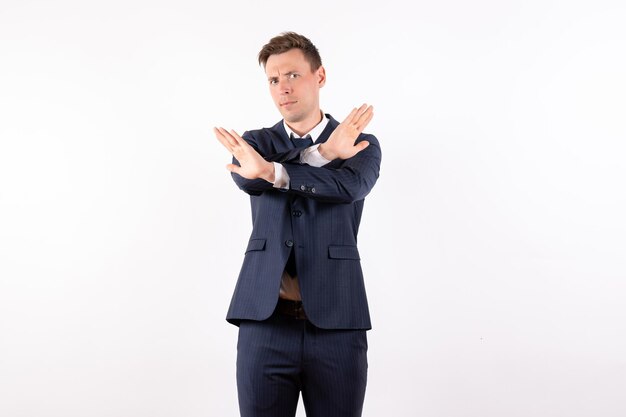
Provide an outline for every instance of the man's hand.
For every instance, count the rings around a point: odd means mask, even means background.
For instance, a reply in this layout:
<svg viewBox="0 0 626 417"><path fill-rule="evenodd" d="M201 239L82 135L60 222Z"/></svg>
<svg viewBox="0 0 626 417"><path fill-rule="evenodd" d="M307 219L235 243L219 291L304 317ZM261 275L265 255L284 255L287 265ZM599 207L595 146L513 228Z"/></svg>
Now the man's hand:
<svg viewBox="0 0 626 417"><path fill-rule="evenodd" d="M329 160L339 159L349 159L364 149L370 144L366 141L362 141L355 145L355 141L360 134L371 120L373 116L373 107L364 104L359 108L354 108L346 118L332 133L327 141L319 146L318 150L323 157Z"/></svg>
<svg viewBox="0 0 626 417"><path fill-rule="evenodd" d="M241 166L229 163L226 167L230 172L234 172L247 179L255 179L260 178L273 183L275 179L274 176L274 167L273 163L267 161L251 146L233 130L228 131L220 127L214 127L214 132L217 138L222 144L237 160Z"/></svg>

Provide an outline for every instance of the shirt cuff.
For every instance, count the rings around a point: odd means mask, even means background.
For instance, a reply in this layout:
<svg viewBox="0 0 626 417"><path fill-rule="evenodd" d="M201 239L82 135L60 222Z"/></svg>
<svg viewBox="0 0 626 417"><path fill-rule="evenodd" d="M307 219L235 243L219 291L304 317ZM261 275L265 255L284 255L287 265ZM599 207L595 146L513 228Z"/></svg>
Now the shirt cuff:
<svg viewBox="0 0 626 417"><path fill-rule="evenodd" d="M331 161L323 157L317 148L321 145L317 144L306 148L300 153L300 162L315 167L321 167L327 164Z"/></svg>
<svg viewBox="0 0 626 417"><path fill-rule="evenodd" d="M289 189L289 183L290 179L288 174L283 165L275 162L273 162L275 170L274 177L275 175L275 180L273 184L273 188Z"/></svg>

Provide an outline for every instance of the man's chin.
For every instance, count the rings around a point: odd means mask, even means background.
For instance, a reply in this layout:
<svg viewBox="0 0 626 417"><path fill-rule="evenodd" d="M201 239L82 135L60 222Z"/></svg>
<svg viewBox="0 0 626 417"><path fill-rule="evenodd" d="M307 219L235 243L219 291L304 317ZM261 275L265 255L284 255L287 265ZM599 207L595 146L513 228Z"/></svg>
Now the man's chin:
<svg viewBox="0 0 626 417"><path fill-rule="evenodd" d="M286 113L280 112L287 123L297 123L303 120L303 118L301 114Z"/></svg>

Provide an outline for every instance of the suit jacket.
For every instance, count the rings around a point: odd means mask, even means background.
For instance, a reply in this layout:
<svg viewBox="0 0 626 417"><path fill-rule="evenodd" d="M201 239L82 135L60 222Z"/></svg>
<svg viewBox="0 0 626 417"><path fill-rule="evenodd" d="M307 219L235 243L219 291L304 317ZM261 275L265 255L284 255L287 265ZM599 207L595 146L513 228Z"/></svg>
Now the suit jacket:
<svg viewBox="0 0 626 417"><path fill-rule="evenodd" d="M253 227L238 279L226 318L228 322L237 325L243 320L264 320L272 314L278 299L281 277L291 251L294 250L302 300L308 319L317 327L331 329L372 329L357 242L357 236L365 198L377 181L381 160L381 150L378 140L371 134L360 134L356 141L368 140L371 145L348 160L337 159L320 168L299 163L300 149L296 148L288 136L281 121L272 127L244 132L242 137L268 161L282 163L290 178L289 190L275 189L271 183L261 179L248 180L233 172L232 177L239 188L250 195ZM316 143L325 142L339 123L329 115L329 121ZM240 165L234 157L232 163Z"/></svg>

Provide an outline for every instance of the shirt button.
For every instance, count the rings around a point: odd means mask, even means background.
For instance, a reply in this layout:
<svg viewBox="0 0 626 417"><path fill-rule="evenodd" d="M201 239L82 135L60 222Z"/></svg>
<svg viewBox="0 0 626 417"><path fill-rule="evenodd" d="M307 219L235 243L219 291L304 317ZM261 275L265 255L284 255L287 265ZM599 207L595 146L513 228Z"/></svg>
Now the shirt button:
<svg viewBox="0 0 626 417"><path fill-rule="evenodd" d="M287 240L286 239L285 244L288 247L292 247L293 245L293 241L291 240Z"/></svg>
<svg viewBox="0 0 626 417"><path fill-rule="evenodd" d="M312 193L315 193L316 191L314 187L312 187L311 190Z"/></svg>
<svg viewBox="0 0 626 417"><path fill-rule="evenodd" d="M305 185L301 185L300 188L302 191L305 191L306 189Z"/></svg>

